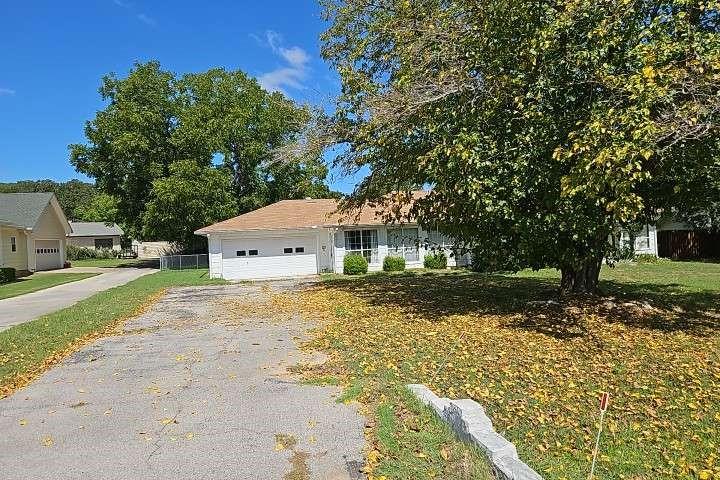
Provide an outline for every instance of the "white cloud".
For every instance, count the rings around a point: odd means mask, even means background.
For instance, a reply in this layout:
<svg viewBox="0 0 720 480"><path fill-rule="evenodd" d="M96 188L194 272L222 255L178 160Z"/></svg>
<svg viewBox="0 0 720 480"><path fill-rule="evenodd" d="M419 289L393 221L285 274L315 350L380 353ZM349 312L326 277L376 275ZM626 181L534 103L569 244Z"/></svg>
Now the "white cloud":
<svg viewBox="0 0 720 480"><path fill-rule="evenodd" d="M308 76L310 68L309 65L311 59L309 55L305 50L298 46L286 47L282 46L283 40L282 36L278 33L271 30L266 31L264 41L255 35L250 35L259 43L270 48L275 55L283 59L287 64L276 69L258 76L258 81L262 87L270 91L277 91L284 92L284 88L302 89L306 88L304 82Z"/></svg>
<svg viewBox="0 0 720 480"><path fill-rule="evenodd" d="M152 18L148 16L144 13L140 13L135 16L140 20L140 21L148 25L152 26L156 26L156 21Z"/></svg>
<svg viewBox="0 0 720 480"><path fill-rule="evenodd" d="M12 89L6 88L0 88L0 96L7 95L15 95L16 91Z"/></svg>
<svg viewBox="0 0 720 480"><path fill-rule="evenodd" d="M143 12L135 13L134 4L125 0L112 0L115 5L124 9L129 10L129 13L133 14L138 20L145 24L153 27L157 25L157 21Z"/></svg>

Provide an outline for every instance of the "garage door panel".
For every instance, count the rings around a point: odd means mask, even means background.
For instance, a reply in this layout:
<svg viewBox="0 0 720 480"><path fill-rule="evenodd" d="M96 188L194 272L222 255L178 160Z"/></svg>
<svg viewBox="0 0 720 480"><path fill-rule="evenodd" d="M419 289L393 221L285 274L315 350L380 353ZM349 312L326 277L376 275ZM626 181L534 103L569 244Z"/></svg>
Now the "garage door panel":
<svg viewBox="0 0 720 480"><path fill-rule="evenodd" d="M60 240L35 240L36 270L49 270L62 268L62 264L60 244Z"/></svg>
<svg viewBox="0 0 720 480"><path fill-rule="evenodd" d="M282 277L302 275L311 275L317 273L317 260L315 250L316 238L310 237L292 237L257 239L222 239L222 277L228 279L248 279ZM285 249L292 249L292 253L284 253ZM257 255L250 255L252 250L257 250Z"/></svg>

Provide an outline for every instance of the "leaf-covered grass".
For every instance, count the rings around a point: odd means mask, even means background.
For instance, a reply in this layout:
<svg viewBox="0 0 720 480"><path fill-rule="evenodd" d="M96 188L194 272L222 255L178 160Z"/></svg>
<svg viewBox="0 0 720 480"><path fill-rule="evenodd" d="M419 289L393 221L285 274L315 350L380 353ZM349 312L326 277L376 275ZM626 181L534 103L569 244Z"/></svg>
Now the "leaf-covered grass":
<svg viewBox="0 0 720 480"><path fill-rule="evenodd" d="M224 283L224 281L209 278L206 270L188 270L184 271L165 271L144 276L126 284L96 294L72 306L0 332L0 398L26 384L49 367L89 341L110 332L123 321L140 312L158 296L164 289L175 286Z"/></svg>
<svg viewBox="0 0 720 480"><path fill-rule="evenodd" d="M9 283L0 285L0 299L8 298L45 289L55 286L80 280L97 275L96 273L67 273L37 273L27 277L18 278L16 281Z"/></svg>
<svg viewBox="0 0 720 480"><path fill-rule="evenodd" d="M601 271L603 296L557 298L558 278L554 271L524 272L514 275L477 274L465 272L435 274L426 272L368 276L361 279L333 279L301 293L299 310L306 316L322 319L324 327L318 330L311 345L330 354L331 362L320 369L346 373L346 383L364 385L359 401L375 406L398 401L381 388L390 378L392 384L425 383L442 396L474 399L485 406L497 429L517 445L521 457L548 479L587 478L598 417L598 395L609 390L611 399L601 444L597 478L720 478L717 462L720 434L720 264L663 261L656 264L623 264ZM389 473L398 462L397 453L378 429L379 465L386 465Z"/></svg>

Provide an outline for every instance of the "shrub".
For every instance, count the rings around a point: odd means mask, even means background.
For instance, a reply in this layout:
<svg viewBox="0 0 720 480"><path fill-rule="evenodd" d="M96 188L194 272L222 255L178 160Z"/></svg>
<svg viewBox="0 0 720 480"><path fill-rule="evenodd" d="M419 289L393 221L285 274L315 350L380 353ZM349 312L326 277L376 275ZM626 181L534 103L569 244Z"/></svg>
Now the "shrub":
<svg viewBox="0 0 720 480"><path fill-rule="evenodd" d="M111 249L96 249L85 247L79 247L72 245L67 245L66 252L66 258L69 260L100 259L116 258L118 252Z"/></svg>
<svg viewBox="0 0 720 480"><path fill-rule="evenodd" d="M406 267L406 262L403 257L391 256L385 256L383 263L383 270L388 272L393 271L404 271Z"/></svg>
<svg viewBox="0 0 720 480"><path fill-rule="evenodd" d="M652 254L637 254L634 259L636 263L656 263L660 260L659 259L658 257Z"/></svg>
<svg viewBox="0 0 720 480"><path fill-rule="evenodd" d="M12 282L16 280L16 269L8 267L4 267L0 269L0 284L8 283Z"/></svg>
<svg viewBox="0 0 720 480"><path fill-rule="evenodd" d="M441 251L427 254L424 258L424 267L428 269L447 269L447 257L445 253Z"/></svg>
<svg viewBox="0 0 720 480"><path fill-rule="evenodd" d="M362 255L356 254L345 255L343 262L343 270L344 274L349 275L356 275L363 274L367 273L368 269L368 262Z"/></svg>

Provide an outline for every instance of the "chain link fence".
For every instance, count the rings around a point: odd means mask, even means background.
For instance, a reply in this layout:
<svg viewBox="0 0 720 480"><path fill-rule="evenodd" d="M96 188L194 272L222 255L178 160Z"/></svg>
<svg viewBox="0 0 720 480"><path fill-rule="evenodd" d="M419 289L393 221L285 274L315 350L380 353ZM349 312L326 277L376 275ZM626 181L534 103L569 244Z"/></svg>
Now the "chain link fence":
<svg viewBox="0 0 720 480"><path fill-rule="evenodd" d="M193 254L191 255L169 255L160 257L160 270L175 270L198 269L209 269L209 259L208 254Z"/></svg>

